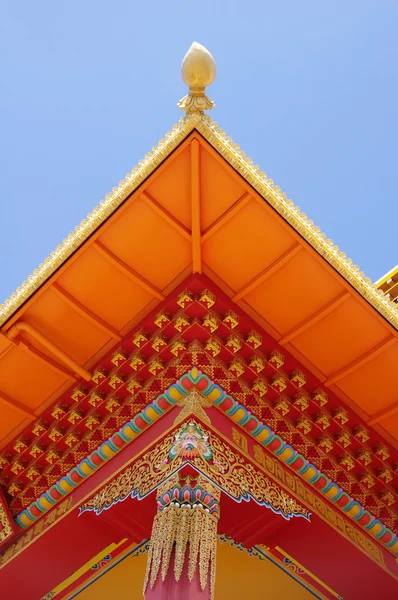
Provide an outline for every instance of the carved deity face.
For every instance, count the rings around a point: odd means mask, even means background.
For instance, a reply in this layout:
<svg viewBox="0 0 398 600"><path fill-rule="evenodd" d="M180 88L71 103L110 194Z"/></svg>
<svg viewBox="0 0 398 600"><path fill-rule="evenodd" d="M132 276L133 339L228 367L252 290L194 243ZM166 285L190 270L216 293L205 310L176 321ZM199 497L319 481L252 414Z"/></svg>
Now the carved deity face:
<svg viewBox="0 0 398 600"><path fill-rule="evenodd" d="M212 452L207 435L203 434L201 430L193 423L189 423L175 437L175 441L170 451L169 455L172 460L177 456L187 460L191 460L200 456L208 460L212 457Z"/></svg>

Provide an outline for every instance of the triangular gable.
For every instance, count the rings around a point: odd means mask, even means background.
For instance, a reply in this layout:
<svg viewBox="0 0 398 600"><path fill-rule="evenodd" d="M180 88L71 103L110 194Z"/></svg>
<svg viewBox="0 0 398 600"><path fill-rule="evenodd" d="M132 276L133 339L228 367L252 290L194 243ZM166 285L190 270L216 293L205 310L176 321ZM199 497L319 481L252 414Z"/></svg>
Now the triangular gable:
<svg viewBox="0 0 398 600"><path fill-rule="evenodd" d="M226 161L320 254L324 258L378 311L398 330L398 311L390 300L379 292L369 279L329 240L319 230L281 191L240 149L208 115L195 113L182 119L132 171L93 211L22 285L3 305L0 312L0 323L3 324L89 237L164 161L191 132L197 130Z"/></svg>

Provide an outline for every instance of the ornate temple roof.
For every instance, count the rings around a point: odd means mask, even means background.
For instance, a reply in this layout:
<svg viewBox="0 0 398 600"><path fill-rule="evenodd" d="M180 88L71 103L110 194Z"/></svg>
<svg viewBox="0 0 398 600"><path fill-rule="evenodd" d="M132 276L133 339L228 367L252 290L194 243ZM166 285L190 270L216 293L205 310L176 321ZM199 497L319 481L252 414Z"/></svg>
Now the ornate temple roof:
<svg viewBox="0 0 398 600"><path fill-rule="evenodd" d="M77 228L2 307L0 341L0 482L11 535L22 536L0 556L0 566L12 561L32 540L34 522L44 527L70 506L72 489L75 502L104 483L97 469L123 469L123 451L147 438L152 446L161 432L191 413L211 427L203 406L211 412L212 428L232 437L230 442L261 465L273 465L276 481L300 495L300 516L307 516L307 501L313 514L313 536L326 529L329 540L338 530L338 549L350 545L382 568L378 576L393 574L398 547L396 512L398 413L396 378L398 359L398 306L393 302L398 280L396 269L374 285L318 229L203 111L215 106L204 90L216 76L212 55L195 43L183 63L183 76L190 92L178 104L187 114ZM273 508L273 512L290 515L291 504ZM171 413L178 405L184 408L176 421ZM141 526L142 513L131 511Z"/></svg>

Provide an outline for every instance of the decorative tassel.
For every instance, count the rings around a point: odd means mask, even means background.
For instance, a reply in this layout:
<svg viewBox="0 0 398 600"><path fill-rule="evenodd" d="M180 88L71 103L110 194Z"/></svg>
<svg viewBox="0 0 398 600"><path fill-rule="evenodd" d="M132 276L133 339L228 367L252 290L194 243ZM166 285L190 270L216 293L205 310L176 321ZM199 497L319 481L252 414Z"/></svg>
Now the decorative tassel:
<svg viewBox="0 0 398 600"><path fill-rule="evenodd" d="M199 578L201 587L203 591L210 580L210 597L213 598L214 592L216 561L217 529L218 518L202 507L189 504L172 503L156 514L153 525L144 586L144 594L149 582L152 589L161 570L162 581L166 579L170 566L171 557L174 549L174 575L177 582L180 580L187 555L188 565L188 578L191 583L197 568L199 569Z"/></svg>

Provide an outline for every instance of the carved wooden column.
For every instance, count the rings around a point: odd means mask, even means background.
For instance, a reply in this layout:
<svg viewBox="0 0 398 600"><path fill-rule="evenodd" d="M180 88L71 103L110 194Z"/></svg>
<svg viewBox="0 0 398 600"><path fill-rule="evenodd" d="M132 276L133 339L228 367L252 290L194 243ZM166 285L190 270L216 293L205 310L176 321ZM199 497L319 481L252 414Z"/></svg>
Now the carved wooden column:
<svg viewBox="0 0 398 600"><path fill-rule="evenodd" d="M219 505L220 491L208 480L187 468L172 477L159 487L157 501L158 511L154 519L144 587L145 600L209 600L213 598L215 578L217 535L217 525L219 517Z"/></svg>

